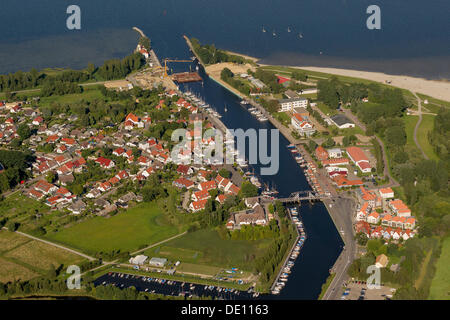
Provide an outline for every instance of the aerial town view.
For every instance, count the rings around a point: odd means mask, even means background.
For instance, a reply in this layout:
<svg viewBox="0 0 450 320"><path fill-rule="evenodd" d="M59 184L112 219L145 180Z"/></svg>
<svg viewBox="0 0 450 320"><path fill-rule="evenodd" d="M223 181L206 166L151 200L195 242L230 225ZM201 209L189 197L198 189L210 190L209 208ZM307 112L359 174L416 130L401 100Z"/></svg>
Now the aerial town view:
<svg viewBox="0 0 450 320"><path fill-rule="evenodd" d="M195 9L200 1L111 1L103 8L104 1L44 2L38 7L27 1L1 3L0 74L0 300L148 300L150 304L163 300L175 300L174 315L205 315L212 317L252 314L267 316L272 305L281 300L450 300L450 187L450 46L449 3L438 2L425 18L419 1L409 1L409 8L397 8L385 0L374 4L351 0L342 5L327 0L298 2L292 1L268 1L258 13L251 10L261 3L253 0L212 2ZM392 16L405 9L418 26L404 25ZM226 302L240 303L241 312L233 304L225 309L201 307ZM417 27L440 32L434 39L418 32L412 37ZM320 11L328 18L319 22Z"/></svg>

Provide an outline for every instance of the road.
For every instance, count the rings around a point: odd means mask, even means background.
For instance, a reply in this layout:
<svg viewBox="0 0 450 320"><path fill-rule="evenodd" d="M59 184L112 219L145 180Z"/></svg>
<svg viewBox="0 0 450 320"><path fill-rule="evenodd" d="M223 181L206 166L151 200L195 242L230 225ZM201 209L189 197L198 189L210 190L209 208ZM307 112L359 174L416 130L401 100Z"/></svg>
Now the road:
<svg viewBox="0 0 450 320"><path fill-rule="evenodd" d="M327 290L323 297L323 300L333 300L338 299L341 293L340 290L347 278L347 271L354 259L356 254L356 243L354 239L352 217L356 204L353 198L340 197L333 200L324 200L324 204L326 205L335 224L337 229L340 233L345 244L344 249L333 267L332 270L336 275ZM332 205L330 209L330 204Z"/></svg>
<svg viewBox="0 0 450 320"><path fill-rule="evenodd" d="M422 107L421 100L415 92L412 92L413 94L416 98L418 102L418 109L417 114L419 117L419 119L416 124L414 131L414 142L421 152L424 158L428 160L429 159L421 147L417 139L417 133L419 128L422 121Z"/></svg>

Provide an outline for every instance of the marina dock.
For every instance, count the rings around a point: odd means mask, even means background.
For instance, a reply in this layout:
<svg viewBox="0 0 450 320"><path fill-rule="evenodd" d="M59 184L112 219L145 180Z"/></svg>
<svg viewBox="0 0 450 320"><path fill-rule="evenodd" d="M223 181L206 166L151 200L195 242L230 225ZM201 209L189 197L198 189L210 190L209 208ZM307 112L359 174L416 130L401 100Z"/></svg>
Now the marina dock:
<svg viewBox="0 0 450 320"><path fill-rule="evenodd" d="M295 261L298 257L302 248L307 237L305 231L303 227L303 222L297 217L298 213L297 207L288 209L288 213L292 223L296 225L297 237L283 264L280 269L269 291L273 294L279 294L284 287L288 279L291 269L294 265Z"/></svg>

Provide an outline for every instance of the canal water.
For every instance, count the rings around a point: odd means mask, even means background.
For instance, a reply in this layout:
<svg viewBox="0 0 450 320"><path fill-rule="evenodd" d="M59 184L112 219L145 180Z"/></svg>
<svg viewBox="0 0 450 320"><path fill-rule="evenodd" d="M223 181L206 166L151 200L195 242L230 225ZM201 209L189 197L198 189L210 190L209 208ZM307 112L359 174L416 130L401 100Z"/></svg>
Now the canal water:
<svg viewBox="0 0 450 320"><path fill-rule="evenodd" d="M279 295L269 297L277 299L316 299L320 293L322 285L328 276L330 270L343 248L344 244L325 206L320 202L312 205L307 202L302 202L299 213L304 224L308 237L294 266L291 270L288 282ZM240 102L240 98L211 79L205 73L201 66L199 71L204 83L192 83L179 86L182 91L188 90L200 97L214 109L222 115L221 121L230 129L241 129L246 130L250 128L259 129L276 129L269 121L263 122L258 121ZM250 165L248 170L253 171L257 174L262 182L276 188L279 192L278 197L288 196L294 191L311 190L302 169L296 161L287 147L290 142L280 134L279 141L279 170L277 174L271 176L259 175L261 164ZM189 57L189 52L186 48L185 57ZM270 150L270 138L269 145Z"/></svg>
<svg viewBox="0 0 450 320"><path fill-rule="evenodd" d="M316 299L320 293L322 285L329 275L329 271L341 252L344 244L326 208L321 202L313 204L302 202L299 212L308 236L291 272L288 282L279 295L266 295L259 297L266 299ZM188 90L200 97L214 109L222 115L221 121L230 129L266 129L270 130L275 128L269 121L260 122L248 112L247 107L242 106L238 97L208 77L201 66L199 71L204 83L192 83L179 86L182 91ZM279 141L279 170L276 175L268 176L259 176L261 164L250 165L247 169L257 174L262 182L276 188L279 192L278 197L289 196L292 192L311 189L306 179L302 169L297 163L288 148L289 142L285 137L280 134ZM180 291L180 282L170 286L154 282L145 282L138 278L130 278L126 279L106 275L96 280L96 285L104 282L127 286L133 285L140 290L147 288L160 293L173 295L173 292ZM228 292L218 296L216 291L204 290L202 286L195 286L198 288L192 292L197 295L209 294L216 298L237 299L253 298L244 292L239 295ZM183 53L184 59L190 56L187 46ZM187 66L183 66L173 70L178 71L185 70ZM195 68L194 64L190 67Z"/></svg>

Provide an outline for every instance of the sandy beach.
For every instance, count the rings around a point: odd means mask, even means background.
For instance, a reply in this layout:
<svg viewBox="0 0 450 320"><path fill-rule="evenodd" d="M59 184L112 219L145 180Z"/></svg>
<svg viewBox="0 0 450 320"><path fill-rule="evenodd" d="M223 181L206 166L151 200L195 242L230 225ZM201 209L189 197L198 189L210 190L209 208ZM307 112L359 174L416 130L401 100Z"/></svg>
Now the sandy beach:
<svg viewBox="0 0 450 320"><path fill-rule="evenodd" d="M390 85L396 87L412 91L412 92L419 93L442 100L450 101L450 81L429 80L422 78L407 76L395 75L391 75L379 72L362 71L358 70L324 67L302 66L287 66L289 67L312 71L351 77L365 79L386 84L386 81L391 81ZM236 52L228 51L230 53L244 57L244 58L252 60L262 66L266 66L267 65L258 63L259 59L251 56L241 54Z"/></svg>
<svg viewBox="0 0 450 320"><path fill-rule="evenodd" d="M339 75L365 79L383 83L387 80L391 81L390 85L415 92L427 95L441 100L450 101L450 81L442 81L430 80L406 76L390 75L382 73L353 70L333 68L315 67L293 67L305 70L320 72Z"/></svg>

